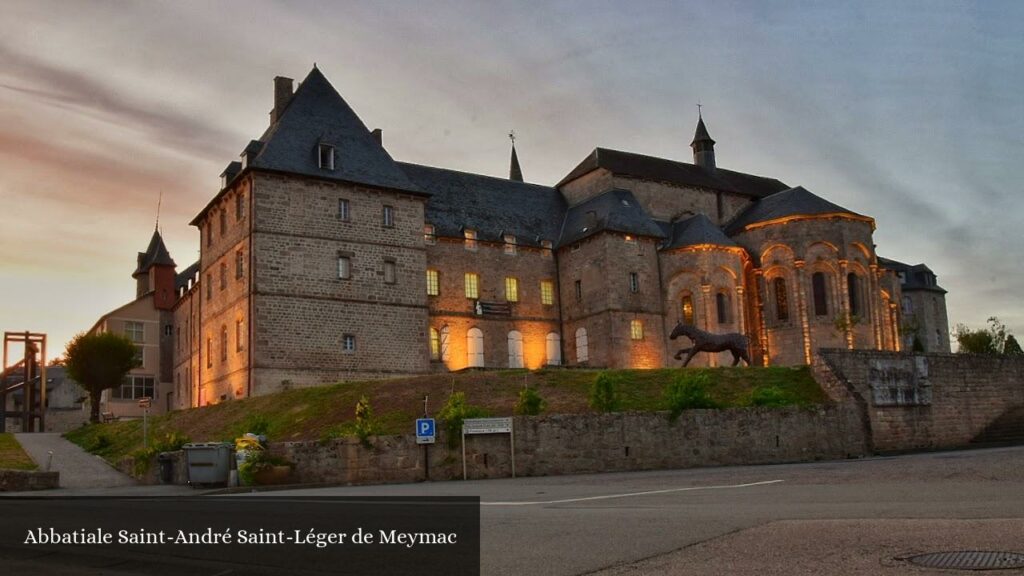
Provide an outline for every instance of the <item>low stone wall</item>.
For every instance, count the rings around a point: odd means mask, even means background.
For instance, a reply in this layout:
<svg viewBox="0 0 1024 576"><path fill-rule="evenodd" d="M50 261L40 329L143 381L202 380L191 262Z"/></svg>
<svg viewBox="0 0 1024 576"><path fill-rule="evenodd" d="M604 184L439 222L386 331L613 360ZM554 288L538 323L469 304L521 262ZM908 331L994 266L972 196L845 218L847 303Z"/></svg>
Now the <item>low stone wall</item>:
<svg viewBox="0 0 1024 576"><path fill-rule="evenodd" d="M515 418L515 455L517 476L534 476L743 464L776 463L856 457L867 454L860 414L854 405L829 404L810 408L759 408L685 411L675 422L670 422L666 413L636 412L604 414L562 415ZM271 444L271 452L295 464L294 475L297 482L354 484L412 482L426 479L424 448L411 436L371 437L368 448L354 439ZM509 434L467 436L466 457L468 478L508 477L513 472ZM429 477L434 480L462 478L461 448L448 449L442 431L437 443L429 448Z"/></svg>
<svg viewBox="0 0 1024 576"><path fill-rule="evenodd" d="M145 467L136 467L135 459L130 457L122 459L116 468L121 472L134 478L142 484L149 485L160 484L160 470L159 455L153 455ZM173 475L170 484L181 485L188 485L188 466L184 451L178 451L168 452L173 462Z"/></svg>
<svg viewBox="0 0 1024 576"><path fill-rule="evenodd" d="M13 492L55 489L59 487L59 472L53 471L49 472L20 470L0 469L0 492Z"/></svg>
<svg viewBox="0 0 1024 576"><path fill-rule="evenodd" d="M875 351L821 350L814 373L827 391L832 388L837 398L847 393L851 401L861 406L868 427L867 437L873 450L885 452L962 447L967 445L992 422L1011 409L1024 405L1024 358L957 354L905 354ZM829 377L836 380L830 385Z"/></svg>

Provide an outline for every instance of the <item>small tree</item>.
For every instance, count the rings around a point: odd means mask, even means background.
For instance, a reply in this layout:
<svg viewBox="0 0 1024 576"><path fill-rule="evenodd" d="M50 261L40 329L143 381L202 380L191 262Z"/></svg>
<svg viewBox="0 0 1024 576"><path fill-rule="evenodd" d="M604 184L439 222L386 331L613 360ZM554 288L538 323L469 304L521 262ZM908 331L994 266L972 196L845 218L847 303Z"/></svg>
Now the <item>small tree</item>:
<svg viewBox="0 0 1024 576"><path fill-rule="evenodd" d="M114 388L120 384L131 369L138 365L135 344L125 336L110 332L96 334L80 333L69 342L65 350L64 361L68 376L79 383L90 394L90 421L94 423L99 422L100 398L103 390Z"/></svg>
<svg viewBox="0 0 1024 576"><path fill-rule="evenodd" d="M1004 324L996 317L990 317L988 321L989 327L971 331L965 324L958 324L954 330L954 335L959 345L959 352L963 353L986 354L998 354L1005 353L1007 340L1013 336L1008 333Z"/></svg>
<svg viewBox="0 0 1024 576"><path fill-rule="evenodd" d="M589 395L589 400L590 406L596 410L603 412L612 412L617 410L619 405L616 389L616 382L613 376L606 372L602 371L597 377L590 388Z"/></svg>
<svg viewBox="0 0 1024 576"><path fill-rule="evenodd" d="M1003 355L1016 356L1024 355L1024 351L1014 336L1011 334L1007 336L1003 349Z"/></svg>
<svg viewBox="0 0 1024 576"><path fill-rule="evenodd" d="M520 392L519 396L519 400L516 406L516 412L520 414L533 416L538 415L544 411L546 407L546 402L535 388L524 387Z"/></svg>

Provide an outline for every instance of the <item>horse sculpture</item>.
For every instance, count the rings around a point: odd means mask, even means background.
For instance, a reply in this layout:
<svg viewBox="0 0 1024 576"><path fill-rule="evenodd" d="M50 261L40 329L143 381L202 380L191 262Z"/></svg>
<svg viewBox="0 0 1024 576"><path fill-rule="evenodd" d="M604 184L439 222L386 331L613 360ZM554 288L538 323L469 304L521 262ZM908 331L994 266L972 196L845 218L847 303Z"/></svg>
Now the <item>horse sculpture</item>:
<svg viewBox="0 0 1024 576"><path fill-rule="evenodd" d="M687 366L697 352L713 353L728 350L732 353L734 359L731 366L736 366L741 358L749 367L750 363L748 352L748 337L739 333L713 334L699 329L692 325L679 323L671 333L670 339L675 339L680 336L687 336L693 343L692 347L679 350L673 357L678 360L683 354L687 355L683 365Z"/></svg>

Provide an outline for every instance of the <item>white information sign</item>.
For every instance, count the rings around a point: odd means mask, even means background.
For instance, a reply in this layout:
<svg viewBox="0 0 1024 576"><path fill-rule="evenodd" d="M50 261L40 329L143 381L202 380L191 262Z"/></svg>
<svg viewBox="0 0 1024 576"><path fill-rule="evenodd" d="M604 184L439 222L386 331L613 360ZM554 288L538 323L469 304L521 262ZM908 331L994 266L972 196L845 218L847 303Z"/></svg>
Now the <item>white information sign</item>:
<svg viewBox="0 0 1024 576"><path fill-rule="evenodd" d="M513 426L513 417L500 417L498 418L486 418L464 419L462 429L462 445L463 477L467 480L466 449L466 436L478 434L498 434L507 433L510 437L510 445L511 467L512 477L515 478L515 450Z"/></svg>

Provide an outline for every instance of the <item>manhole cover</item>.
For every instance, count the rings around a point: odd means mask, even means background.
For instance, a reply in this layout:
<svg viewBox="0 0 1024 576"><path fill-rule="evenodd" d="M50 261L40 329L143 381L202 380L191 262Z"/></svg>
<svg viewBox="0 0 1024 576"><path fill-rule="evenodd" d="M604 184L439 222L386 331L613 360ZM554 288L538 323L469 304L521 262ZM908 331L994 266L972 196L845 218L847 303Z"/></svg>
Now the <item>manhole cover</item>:
<svg viewBox="0 0 1024 576"><path fill-rule="evenodd" d="M952 551L947 552L928 553L905 558L912 563L921 566L933 568L971 570L992 570L1020 568L1024 567L1024 554L1015 552L981 551Z"/></svg>

